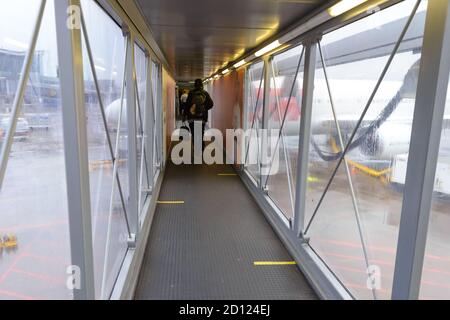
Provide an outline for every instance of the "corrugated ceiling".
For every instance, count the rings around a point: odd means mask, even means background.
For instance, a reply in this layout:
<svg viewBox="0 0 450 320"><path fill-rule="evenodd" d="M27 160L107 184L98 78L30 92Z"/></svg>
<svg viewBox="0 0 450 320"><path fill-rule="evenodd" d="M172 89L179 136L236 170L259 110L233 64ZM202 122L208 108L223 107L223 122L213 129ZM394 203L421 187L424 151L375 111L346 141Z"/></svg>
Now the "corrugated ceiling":
<svg viewBox="0 0 450 320"><path fill-rule="evenodd" d="M173 69L177 80L185 81L208 76L229 61L235 60L246 51L257 46L273 35L294 23L327 1L321 0L181 0L135 0L148 22L155 38Z"/></svg>

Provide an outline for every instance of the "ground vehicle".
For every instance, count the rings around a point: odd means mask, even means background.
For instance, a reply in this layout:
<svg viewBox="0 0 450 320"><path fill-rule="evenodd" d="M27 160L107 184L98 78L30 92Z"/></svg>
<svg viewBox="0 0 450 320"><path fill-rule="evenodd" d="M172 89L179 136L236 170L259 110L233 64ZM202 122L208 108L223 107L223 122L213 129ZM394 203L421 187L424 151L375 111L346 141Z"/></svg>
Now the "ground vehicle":
<svg viewBox="0 0 450 320"><path fill-rule="evenodd" d="M11 235L13 234L10 235L0 236L0 252L4 249L8 250L7 251L7 252L10 250L16 250L18 246L18 240L16 235Z"/></svg>
<svg viewBox="0 0 450 320"><path fill-rule="evenodd" d="M14 140L18 140L22 141L27 139L31 133L31 129L27 120L23 118L18 118L16 129L16 131L14 135ZM4 140L6 138L6 134L10 125L10 117L6 117L0 120L0 140Z"/></svg>
<svg viewBox="0 0 450 320"><path fill-rule="evenodd" d="M47 113L36 113L30 114L32 113L27 113L27 121L29 125L30 129L42 129L49 130L50 126L50 115Z"/></svg>
<svg viewBox="0 0 450 320"><path fill-rule="evenodd" d="M450 157L446 156L447 157L441 157L438 162L436 172L434 191L444 196L450 196ZM404 186L406 178L407 164L408 158L408 154L400 154L395 156L393 162L391 175L390 179L391 183L395 183L401 188Z"/></svg>

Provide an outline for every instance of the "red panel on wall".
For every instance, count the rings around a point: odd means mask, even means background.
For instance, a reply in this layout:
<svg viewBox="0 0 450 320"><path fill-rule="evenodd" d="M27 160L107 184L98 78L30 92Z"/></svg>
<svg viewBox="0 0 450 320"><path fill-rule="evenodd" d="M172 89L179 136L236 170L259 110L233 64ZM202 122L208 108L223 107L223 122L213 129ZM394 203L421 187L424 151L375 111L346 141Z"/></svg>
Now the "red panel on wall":
<svg viewBox="0 0 450 320"><path fill-rule="evenodd" d="M163 69L163 105L165 118L166 132L166 146L165 146L168 156L171 143L171 136L176 127L175 122L175 94L176 96L175 87L175 81L165 69Z"/></svg>
<svg viewBox="0 0 450 320"><path fill-rule="evenodd" d="M212 127L221 130L224 136L226 135L226 129L240 128L242 127L243 105L244 69L240 69L212 82L210 93L214 101L215 105L212 115Z"/></svg>

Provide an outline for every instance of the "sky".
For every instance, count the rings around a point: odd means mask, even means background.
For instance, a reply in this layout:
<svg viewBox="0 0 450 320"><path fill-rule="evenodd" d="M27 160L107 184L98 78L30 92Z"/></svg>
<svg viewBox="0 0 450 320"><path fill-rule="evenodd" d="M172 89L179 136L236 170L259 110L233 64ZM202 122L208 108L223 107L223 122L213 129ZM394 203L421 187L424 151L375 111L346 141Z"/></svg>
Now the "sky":
<svg viewBox="0 0 450 320"><path fill-rule="evenodd" d="M110 79L114 78L118 80L122 78L123 71L124 51L124 40L121 30L113 20L108 16L92 0L82 0L82 6L84 13L94 57L97 72L99 79ZM41 2L36 0L0 0L0 49L25 52L29 46L34 26L37 16L39 8ZM47 2L36 50L45 52L44 57L44 68L43 72L45 76L56 76L58 63L57 50L56 34L54 14L54 0L49 0ZM90 78L90 71L86 73ZM85 68L89 67L85 63Z"/></svg>

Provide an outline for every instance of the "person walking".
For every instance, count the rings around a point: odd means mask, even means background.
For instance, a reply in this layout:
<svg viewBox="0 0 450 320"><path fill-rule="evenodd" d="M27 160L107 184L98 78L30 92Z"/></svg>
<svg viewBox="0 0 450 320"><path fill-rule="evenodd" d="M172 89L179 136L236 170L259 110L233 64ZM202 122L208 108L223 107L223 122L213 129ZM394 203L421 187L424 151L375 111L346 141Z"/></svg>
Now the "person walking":
<svg viewBox="0 0 450 320"><path fill-rule="evenodd" d="M214 103L210 96L208 92L204 90L203 83L201 79L195 80L194 89L190 91L185 105L186 107L185 114L187 117L192 137L199 139L201 136L202 142L202 149L204 149L204 139L205 127L208 120L208 111L214 107ZM196 132L196 128L201 128L201 133Z"/></svg>

